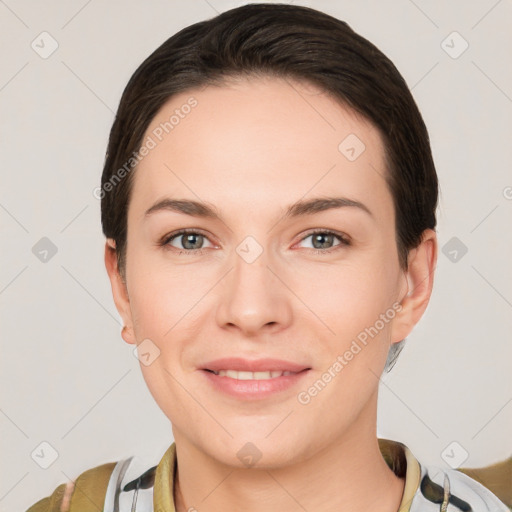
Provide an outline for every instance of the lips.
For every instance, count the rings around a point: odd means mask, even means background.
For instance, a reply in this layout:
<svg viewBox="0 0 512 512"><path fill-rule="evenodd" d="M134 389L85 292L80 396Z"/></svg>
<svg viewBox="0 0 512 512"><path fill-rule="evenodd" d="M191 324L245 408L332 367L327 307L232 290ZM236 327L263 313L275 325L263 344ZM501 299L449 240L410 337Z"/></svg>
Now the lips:
<svg viewBox="0 0 512 512"><path fill-rule="evenodd" d="M310 372L311 368L304 365L288 361L272 359L248 360L240 358L226 358L207 363L205 368L199 368L199 372L211 388L225 396L244 401L264 400L273 397L284 400L290 399L294 396L291 392L299 386Z"/></svg>
<svg viewBox="0 0 512 512"><path fill-rule="evenodd" d="M232 357L228 358L222 358L204 364L203 370L206 370L217 373L221 370L229 370L245 372L270 372L275 371L297 373L310 368L309 366L302 364L284 360L267 358L255 360L250 360L237 357Z"/></svg>

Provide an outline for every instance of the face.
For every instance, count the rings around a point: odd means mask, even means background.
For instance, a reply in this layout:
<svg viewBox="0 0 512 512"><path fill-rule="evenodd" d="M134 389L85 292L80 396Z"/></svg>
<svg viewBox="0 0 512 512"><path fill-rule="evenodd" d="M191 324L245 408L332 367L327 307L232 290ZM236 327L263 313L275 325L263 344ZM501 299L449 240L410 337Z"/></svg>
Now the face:
<svg viewBox="0 0 512 512"><path fill-rule="evenodd" d="M377 388L390 345L405 337L400 303L407 291L407 274L399 268L392 197L386 185L382 141L377 129L319 90L303 83L259 78L191 91L172 97L153 120L146 133L157 143L137 166L128 213L126 299L117 294L116 302L129 328L128 343L142 343L141 371L155 400L172 423L176 442L187 442L225 464L243 466L239 450L254 450L262 455L259 464L273 467L306 458L345 437L375 429ZM245 374L245 382L207 372L217 359L235 357L251 361L269 358L294 363L295 374L279 377ZM179 109L179 119L167 133L161 127ZM205 204L215 215L203 215L207 209L190 206L187 200ZM236 362L220 363L221 369L232 370Z"/></svg>

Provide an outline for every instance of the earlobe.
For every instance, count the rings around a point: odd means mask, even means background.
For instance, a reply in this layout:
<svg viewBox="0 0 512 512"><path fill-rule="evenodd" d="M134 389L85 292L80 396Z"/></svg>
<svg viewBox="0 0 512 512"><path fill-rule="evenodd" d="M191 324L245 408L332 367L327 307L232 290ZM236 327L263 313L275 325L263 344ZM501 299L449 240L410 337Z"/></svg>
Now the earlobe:
<svg viewBox="0 0 512 512"><path fill-rule="evenodd" d="M121 332L121 336L126 343L131 344L136 344L136 340L132 329L125 325L122 329Z"/></svg>
<svg viewBox="0 0 512 512"><path fill-rule="evenodd" d="M130 303L126 285L119 271L117 257L115 241L112 239L107 239L105 246L105 265L110 280L114 302L118 311L122 318L124 325L121 335L125 342L132 344L136 344L131 313Z"/></svg>
<svg viewBox="0 0 512 512"><path fill-rule="evenodd" d="M392 330L392 342L396 343L406 338L423 315L429 302L432 291L435 267L437 262L437 237L435 231L431 229L428 229L423 232L421 243L417 247L409 252L408 263L408 268L405 272L405 285L400 292L400 296L402 308L399 314L394 319Z"/></svg>

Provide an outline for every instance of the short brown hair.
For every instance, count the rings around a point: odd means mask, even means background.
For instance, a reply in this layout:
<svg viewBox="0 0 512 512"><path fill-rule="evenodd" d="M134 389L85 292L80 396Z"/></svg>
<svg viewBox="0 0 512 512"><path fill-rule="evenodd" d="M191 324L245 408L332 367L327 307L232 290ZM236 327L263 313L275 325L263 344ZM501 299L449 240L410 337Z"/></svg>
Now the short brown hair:
<svg viewBox="0 0 512 512"><path fill-rule="evenodd" d="M421 115L405 81L391 61L374 45L351 29L347 23L308 7L283 4L248 4L225 12L209 20L196 23L183 29L168 39L143 61L130 79L123 93L111 131L102 176L101 215L103 234L115 240L120 272L124 275L126 260L127 215L134 172L129 172L117 185L105 188L117 172L140 147L146 129L163 104L175 94L197 87L222 84L229 77L259 74L312 82L378 127L384 142L387 171L386 179L393 198L396 220L397 245L401 268L407 268L407 253L420 243L422 231L435 228L438 193L438 182L430 146L429 136Z"/></svg>

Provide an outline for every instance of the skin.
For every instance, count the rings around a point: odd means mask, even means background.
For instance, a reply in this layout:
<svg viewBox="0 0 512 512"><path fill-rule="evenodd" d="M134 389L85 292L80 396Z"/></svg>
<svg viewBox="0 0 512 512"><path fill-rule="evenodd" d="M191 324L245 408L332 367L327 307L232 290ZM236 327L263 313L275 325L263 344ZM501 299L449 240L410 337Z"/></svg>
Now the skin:
<svg viewBox="0 0 512 512"><path fill-rule="evenodd" d="M378 386L390 345L405 338L422 316L430 297L437 254L436 233L426 229L421 244L410 252L407 272L399 267L392 196L384 180L383 146L380 134L374 126L311 85L271 78L233 80L222 86L188 91L170 99L150 123L148 135L193 95L199 104L138 164L128 214L126 283L119 274L113 240L106 240L105 259L115 302L127 328L121 333L126 343L137 344L148 338L161 350L158 358L140 368L151 393L172 424L177 450L178 468L175 497L178 512L194 507L205 512L217 510L272 511L398 510L405 481L395 476L380 454L376 433ZM299 386L257 401L237 400L211 388L200 369L207 361L236 355L250 359L273 357L302 363L312 369ZM308 389L350 346L353 340L397 302L403 307L307 406L298 402L297 393ZM363 203L372 214L355 207L343 207L296 218L282 218L285 207L299 200L338 195ZM165 210L145 217L145 210L165 197L207 201L217 207L223 220L207 219ZM341 141L353 132L367 147L355 161L350 161L337 149ZM264 252L249 264L235 250L247 236L253 236ZM182 228L194 228L203 233L186 246L187 237L175 237L165 248L157 240ZM261 451L261 458L249 468L236 455L248 441ZM309 231L316 228L341 233L351 241L344 246L337 237L316 241ZM204 249L197 254L185 254L187 247Z"/></svg>

